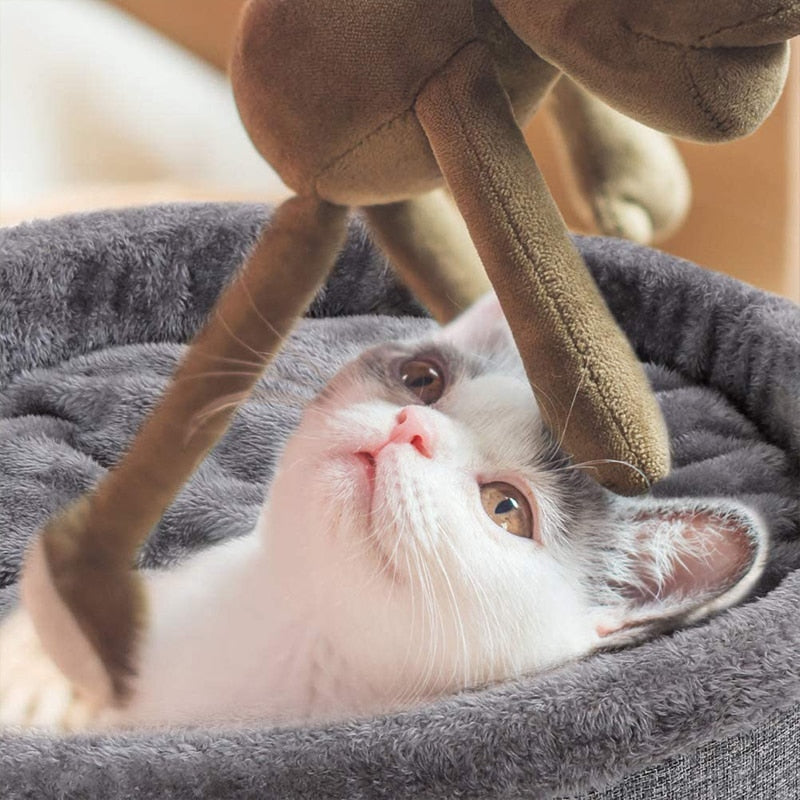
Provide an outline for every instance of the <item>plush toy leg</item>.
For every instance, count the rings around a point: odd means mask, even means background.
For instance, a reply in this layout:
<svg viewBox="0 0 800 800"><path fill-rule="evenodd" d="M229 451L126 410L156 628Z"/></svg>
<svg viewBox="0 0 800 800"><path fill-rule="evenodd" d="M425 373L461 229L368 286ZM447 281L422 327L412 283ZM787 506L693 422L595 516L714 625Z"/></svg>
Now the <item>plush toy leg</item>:
<svg viewBox="0 0 800 800"><path fill-rule="evenodd" d="M363 210L381 245L408 286L439 321L444 323L450 320L492 288L460 213L444 190L438 190L406 201L369 207Z"/></svg>
<svg viewBox="0 0 800 800"><path fill-rule="evenodd" d="M575 461L592 465L600 482L618 492L628 494L641 492L668 471L669 451L665 427L640 363L611 316L567 231L513 116L512 110L482 43L466 46L420 93L415 109L439 164L462 213L511 326L543 414Z"/></svg>
<svg viewBox="0 0 800 800"><path fill-rule="evenodd" d="M553 111L575 172L579 190L590 207L595 221L601 233L623 237L646 244L665 237L678 227L687 213L691 197L690 181L682 159L670 137L643 125L617 112L567 78L562 77L550 95Z"/></svg>
<svg viewBox="0 0 800 800"><path fill-rule="evenodd" d="M346 209L310 198L291 198L278 209L261 236L240 275L230 284L185 356L160 403L144 423L125 456L96 488L47 523L30 555L33 564L23 579L23 590L34 598L33 616L44 645L57 661L64 629L55 630L49 612L62 620L73 618L83 638L76 635L63 665L69 677L80 683L104 670L111 684L111 701L123 701L133 665L136 637L146 618L142 592L132 565L139 547L199 462L224 433L238 405L249 392L334 263L346 235ZM37 605L36 600L50 593L46 603Z"/></svg>

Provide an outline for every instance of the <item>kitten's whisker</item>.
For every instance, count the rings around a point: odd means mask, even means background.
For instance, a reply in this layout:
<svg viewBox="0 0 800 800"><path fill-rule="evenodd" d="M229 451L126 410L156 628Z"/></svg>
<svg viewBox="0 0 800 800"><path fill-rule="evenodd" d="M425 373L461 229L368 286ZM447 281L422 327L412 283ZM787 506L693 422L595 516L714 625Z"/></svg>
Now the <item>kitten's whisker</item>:
<svg viewBox="0 0 800 800"><path fill-rule="evenodd" d="M574 407L582 384L584 380L585 372L582 372L578 383L573 394L573 397L569 408L567 414L562 432L558 440L557 446L560 451L563 446L563 444Z"/></svg>
<svg viewBox="0 0 800 800"><path fill-rule="evenodd" d="M199 351L206 359L246 367L252 367L256 372L266 372L263 378L268 381L273 381L277 378L268 364L266 370L262 360L254 361ZM319 382L320 389L329 381L333 373L333 369L326 374L322 374L318 364L304 353L299 353L292 352L293 362L295 370L290 379L297 382L296 368L301 367L311 368ZM289 378L280 378L284 381ZM319 389L314 389L315 394Z"/></svg>
<svg viewBox="0 0 800 800"><path fill-rule="evenodd" d="M262 361L253 361L245 359L241 359L233 357L200 350L198 353L206 359L209 360L219 361L233 364L239 366L244 366L253 367L260 371L264 370L264 365Z"/></svg>
<svg viewBox="0 0 800 800"><path fill-rule="evenodd" d="M435 667L438 661L438 668L433 686L428 686L429 690L441 684L443 680L443 671L445 666L444 659L440 653L440 649L446 652L446 630L443 616L438 611L436 603L433 577L427 564L420 556L420 565L426 580L426 593L427 603L432 624L432 633L434 628L433 623L436 622L436 627L432 657L432 663ZM434 675L431 670L431 678Z"/></svg>
<svg viewBox="0 0 800 800"><path fill-rule="evenodd" d="M412 571L411 558L411 554L408 548L404 549L404 554L408 575L411 577L409 582L411 598L411 620L409 640L407 651L407 657L410 658L411 648L414 640L413 633L417 629L416 625L417 603L414 588L415 581L414 580L415 575ZM416 682L407 686L405 699L409 700L413 700L417 686ZM422 607L420 607L420 625L423 630L425 622Z"/></svg>
<svg viewBox="0 0 800 800"><path fill-rule="evenodd" d="M467 640L464 624L453 586L438 549L434 546L433 551L438 565L446 584L448 591L448 597L453 615L456 621L462 660L462 665L464 673L464 685L468 683L469 658ZM451 683L458 685L457 677L458 671L458 660L456 659L453 668L453 673L451 677ZM446 535L437 518L436 525L439 539L444 539ZM460 684L457 688L463 688Z"/></svg>
<svg viewBox="0 0 800 800"><path fill-rule="evenodd" d="M268 361L275 357L281 348L271 351L260 352L236 335L224 319L219 309L215 309L215 316L220 323L233 340L249 351L265 366Z"/></svg>
<svg viewBox="0 0 800 800"><path fill-rule="evenodd" d="M490 663L495 663L496 659L494 630L502 630L497 613L493 608L486 591L475 580L470 569L453 543L448 540L448 545L455 558L460 562L463 573L472 587L479 604L483 625L483 635L489 643ZM494 628L490 623L488 611L491 611L494 622Z"/></svg>
<svg viewBox="0 0 800 800"><path fill-rule="evenodd" d="M617 464L628 467L642 477L647 487L648 491L653 487L647 475L639 468L627 461L615 459L597 459L595 460L589 460L569 465L560 469L566 471L577 469L595 469L599 466L605 464Z"/></svg>
<svg viewBox="0 0 800 800"><path fill-rule="evenodd" d="M307 456L298 456L291 461L283 467L286 471L290 471L294 469L301 464L307 463L311 461L311 457Z"/></svg>
<svg viewBox="0 0 800 800"><path fill-rule="evenodd" d="M430 624L432 629L433 622L429 611L425 579L425 573L421 566L416 548L405 548L406 557L413 556L414 560L413 572L409 562L409 573L412 577L411 587L413 587L413 577L419 578L419 586L422 592L422 604L420 604L420 627L421 635L418 642L417 657L422 656L426 638L426 625ZM410 700L416 699L423 690L432 669L432 650L428 648L426 661L422 666L422 671L407 689L407 695ZM416 603L412 589L412 616L410 630L413 639L413 632L417 630L416 619Z"/></svg>
<svg viewBox="0 0 800 800"><path fill-rule="evenodd" d="M254 398L264 398L264 393L269 388L269 393L266 399L285 400L296 400L306 403L312 398L307 394L303 395L288 393L284 390L262 386L259 381L250 389L242 390L246 400L248 395ZM192 380L220 377L242 377L251 378L258 375L259 371L237 370L211 370L189 375L172 378L175 383L181 383Z"/></svg>
<svg viewBox="0 0 800 800"><path fill-rule="evenodd" d="M377 531L371 531L364 539L361 548L352 554L349 560L366 556L374 560L374 548L377 547L383 555L383 563L380 569L372 575L367 585L371 585L378 582L386 573L391 573L392 581L390 591L390 595L393 593L397 576L397 565L394 557L385 555L380 536Z"/></svg>
<svg viewBox="0 0 800 800"><path fill-rule="evenodd" d="M324 395L326 399L329 398L334 401L338 401L341 406L345 406L353 402L353 398L348 396L338 384L337 382L328 382L317 393L320 397Z"/></svg>
<svg viewBox="0 0 800 800"><path fill-rule="evenodd" d="M206 422L214 415L221 412L229 407L238 406L247 395L247 392L237 392L222 397L207 406L193 416L184 438L184 445L192 438L202 425Z"/></svg>
<svg viewBox="0 0 800 800"><path fill-rule="evenodd" d="M241 281L240 285L247 297L252 307L255 311L258 317L272 333L274 333L282 346L287 342L288 336L279 332L272 322L271 322L262 314L251 293L245 281Z"/></svg>
<svg viewBox="0 0 800 800"><path fill-rule="evenodd" d="M246 283L242 281L241 285L258 317L264 323L266 327L276 335L281 344L281 348L285 345L289 338L287 335L282 335L275 327L273 323L262 314L251 293ZM323 378L317 366L315 364L315 368L318 378Z"/></svg>
<svg viewBox="0 0 800 800"><path fill-rule="evenodd" d="M415 621L415 599L414 594L413 579L408 551L406 549L403 554L406 569L406 573L409 577L409 583L411 598L411 620L410 631L405 650L403 661L398 673L402 676L406 668L412 666L411 655L411 651L413 643L413 631L416 630ZM411 683L403 688L401 679L397 697L398 701L404 705L413 699Z"/></svg>
<svg viewBox="0 0 800 800"><path fill-rule="evenodd" d="M202 379L213 377L252 377L257 374L256 372L225 370L218 371L208 371L185 376L181 376L175 379L173 383L180 383L191 380Z"/></svg>

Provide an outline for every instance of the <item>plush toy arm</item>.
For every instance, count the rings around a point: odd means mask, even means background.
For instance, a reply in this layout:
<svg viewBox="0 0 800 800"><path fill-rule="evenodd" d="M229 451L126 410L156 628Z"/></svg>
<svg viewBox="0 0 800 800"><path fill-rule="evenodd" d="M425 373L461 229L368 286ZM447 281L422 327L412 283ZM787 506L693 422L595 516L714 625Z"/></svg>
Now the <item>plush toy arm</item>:
<svg viewBox="0 0 800 800"><path fill-rule="evenodd" d="M789 57L788 39L800 34L800 0L622 0L586 2L582 0L493 0L495 6L515 33L548 62L555 65L612 106L649 125L681 137L706 141L723 141L749 134L767 117L777 101L785 81Z"/></svg>
<svg viewBox="0 0 800 800"><path fill-rule="evenodd" d="M139 547L200 461L225 432L236 409L261 374L331 268L346 236L346 209L311 198L291 198L278 209L260 237L243 270L222 295L206 325L195 338L158 406L148 417L119 464L93 490L47 522L29 554L23 576L23 591L37 631L50 655L74 682L98 684L104 671L109 685L103 695L112 703L125 699L128 678L134 668L136 639L147 617L139 575L131 569Z"/></svg>
<svg viewBox="0 0 800 800"><path fill-rule="evenodd" d="M597 228L604 234L624 237L645 244L666 237L680 225L688 210L691 197L690 181L680 154L670 138L619 113L563 75L550 95L551 107L574 171L578 189L591 210Z"/></svg>
<svg viewBox="0 0 800 800"><path fill-rule="evenodd" d="M540 173L526 145L484 45L478 42L466 46L419 94L415 110L465 220L508 320L545 417L576 462L591 462L601 483L621 493L639 493L667 472L669 461L668 439L658 406L632 349L616 325L571 240Z"/></svg>
<svg viewBox="0 0 800 800"><path fill-rule="evenodd" d="M397 203L367 207L364 212L381 245L408 286L439 321L444 323L452 319L490 289L491 285L459 212L444 190L436 191Z"/></svg>

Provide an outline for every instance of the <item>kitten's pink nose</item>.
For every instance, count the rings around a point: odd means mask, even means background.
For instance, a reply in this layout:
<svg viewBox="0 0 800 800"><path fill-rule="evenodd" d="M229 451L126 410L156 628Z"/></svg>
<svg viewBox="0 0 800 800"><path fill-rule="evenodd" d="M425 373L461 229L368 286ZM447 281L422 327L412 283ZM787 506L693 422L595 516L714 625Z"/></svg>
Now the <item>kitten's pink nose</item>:
<svg viewBox="0 0 800 800"><path fill-rule="evenodd" d="M436 431L430 416L431 412L418 406L407 406L398 413L395 426L390 435L388 442L412 444L422 455L428 458L432 458L436 439Z"/></svg>

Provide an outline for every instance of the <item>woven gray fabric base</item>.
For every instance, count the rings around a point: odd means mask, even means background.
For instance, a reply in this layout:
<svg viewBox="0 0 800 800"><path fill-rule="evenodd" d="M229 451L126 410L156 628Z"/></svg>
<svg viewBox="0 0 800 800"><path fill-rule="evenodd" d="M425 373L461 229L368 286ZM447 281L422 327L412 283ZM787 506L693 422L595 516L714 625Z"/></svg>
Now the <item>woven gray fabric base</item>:
<svg viewBox="0 0 800 800"><path fill-rule="evenodd" d="M628 777L609 789L580 795L582 800L628 800L632 799L671 800L678 798L695 798L699 800L797 800L800 796L800 760L797 755L800 738L800 705L791 712L774 716L753 730L721 742L713 742L689 754L672 758Z"/></svg>
<svg viewBox="0 0 800 800"><path fill-rule="evenodd" d="M675 757L636 773L607 790L572 796L580 800L645 800L672 800L684 798L696 800L796 800L800 797L800 763L796 746L800 738L800 706L786 714L777 714L755 729L721 742L713 742L689 754Z"/></svg>
<svg viewBox="0 0 800 800"><path fill-rule="evenodd" d="M183 730L60 738L0 734L0 798L68 798L452 798L798 798L800 694L800 310L791 304L654 251L611 240L581 239L579 244L612 309L646 363L670 428L675 469L654 491L661 496L732 496L758 509L772 533L773 545L767 572L749 602L697 627L618 653L602 654L545 674L462 694L412 712L314 729ZM25 545L47 515L95 482L114 462L163 388L181 350L256 237L267 211L259 206L190 205L81 216L0 231L0 615L14 603L16 578ZM300 404L343 361L374 341L415 334L430 324L400 286L356 222L333 277L312 307L313 319L302 324L225 437L166 514L142 554L143 565L168 565L199 546L249 530L280 446L298 419ZM299 397L287 402L287 384Z"/></svg>

